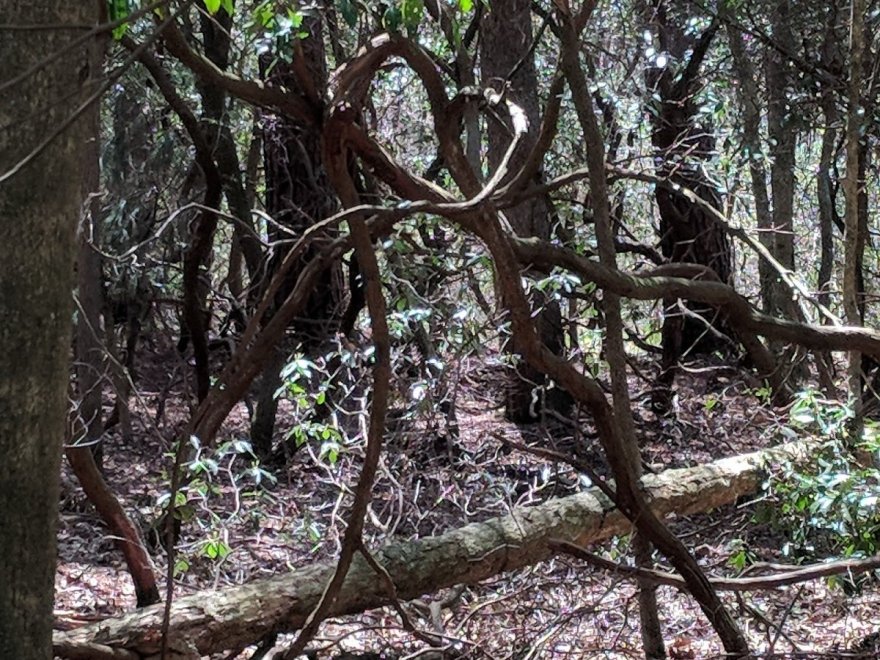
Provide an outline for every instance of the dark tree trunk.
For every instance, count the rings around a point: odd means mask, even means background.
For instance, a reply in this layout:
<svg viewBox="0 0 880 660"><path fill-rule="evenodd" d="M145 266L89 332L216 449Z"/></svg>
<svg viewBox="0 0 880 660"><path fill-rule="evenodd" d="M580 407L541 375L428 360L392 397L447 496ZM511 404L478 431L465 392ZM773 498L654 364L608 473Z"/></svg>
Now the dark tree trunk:
<svg viewBox="0 0 880 660"><path fill-rule="evenodd" d="M820 243L820 259L817 279L818 301L826 307L830 301L830 289L833 271L834 255L833 228L835 224L842 224L836 209L836 191L832 178L832 168L837 155L836 143L839 131L838 123L840 118L834 93L828 90L822 102L825 125L822 140L820 160L816 180L819 215Z"/></svg>
<svg viewBox="0 0 880 660"><path fill-rule="evenodd" d="M820 259L817 277L818 301L825 306L829 305L834 263L834 240L833 233L836 225L843 234L844 222L837 210L837 195L840 185L836 177L836 164L839 153L838 143L842 125L842 119L838 104L841 100L839 90L827 83L822 90L821 106L823 115L823 128L820 158L816 179L820 236ZM835 2L829 4L821 55L821 67L831 75L842 79L845 75L844 68L844 57L841 46L845 43L847 26L843 25L845 18Z"/></svg>
<svg viewBox="0 0 880 660"><path fill-rule="evenodd" d="M492 87L502 93L509 83L507 92L512 101L524 109L530 130L508 165L514 175L524 163L536 141L542 114L537 91L538 85L532 48L533 44L531 4L528 0L510 0L492 4L481 20L480 60L484 86ZM551 387L545 375L521 361L511 371L505 415L514 422L531 422L540 419L544 408L566 414L571 408L571 398L558 387ZM547 239L551 237L554 211L549 197L538 196L505 211L509 223L519 236ZM540 339L553 353L559 355L563 353L565 334L558 302L537 292L532 296L531 305L541 308L536 323ZM512 132L508 125L493 117L488 120L488 162L493 172L497 169L510 143Z"/></svg>
<svg viewBox="0 0 880 660"><path fill-rule="evenodd" d="M3 104L6 120L0 127L0 254L0 288L4 318L0 329L0 549L0 657L21 660L49 660L52 656L52 618L61 445L65 432L71 335L73 273L76 250L75 230L82 203L81 147L88 132L87 122L75 121L33 158L28 155L55 131L62 128L76 104L66 101L79 98L81 74L89 68L88 44L75 45L80 31L62 27L67 24L91 24L97 20L97 4L31 0L3 2L0 12L17 23L61 27L41 30L38 38L26 30L0 30L0 80L8 81L46 59L47 53L64 52L64 57L46 62L40 71L5 92Z"/></svg>
<svg viewBox="0 0 880 660"><path fill-rule="evenodd" d="M766 76L768 95L767 119L769 152L771 165L772 217L771 227L762 231L760 237L770 253L784 269L795 271L793 213L797 132L794 125L793 104L789 97L793 79L789 58L775 47L768 49ZM765 311L772 314L795 319L791 292L782 280L776 270L764 263L761 285ZM795 53L795 36L791 22L791 6L787 0L776 3L771 12L772 36L776 45L787 53Z"/></svg>
<svg viewBox="0 0 880 660"><path fill-rule="evenodd" d="M838 107L838 93L832 85L825 85L822 90L821 105L823 116L823 130L819 164L816 174L816 188L818 207L819 241L819 266L817 276L817 300L822 306L829 307L834 264L834 225L844 225L837 211L836 197L839 185L832 177L838 155L838 139L840 128L840 113ZM841 33L840 16L836 6L833 2L829 7L822 50L822 67L833 75L841 76L842 68L840 45L843 41ZM823 389L829 398L835 398L839 395L832 376L833 360L829 352L815 354L816 367ZM826 324L831 321L824 314L821 321Z"/></svg>
<svg viewBox="0 0 880 660"><path fill-rule="evenodd" d="M191 227L190 244L183 261L183 316L186 334L182 334L181 343L185 348L187 337L192 343L195 362L197 398L200 402L206 397L210 388L209 335L211 317L206 305L210 286L207 272L212 258L214 237L218 223L217 211L222 200L223 183L215 158L215 152L219 151L218 144L226 138L231 139L228 131L223 131L226 95L222 88L209 84L199 84L198 88L201 96L203 117L203 131L211 153L196 152L205 185L203 208ZM205 54L212 63L224 71L228 65L229 33L232 18L222 9L210 18L203 14L201 23Z"/></svg>
<svg viewBox="0 0 880 660"><path fill-rule="evenodd" d="M863 78L867 69L865 59L866 43L870 44L872 40L866 38L866 2L862 0L853 0L851 8L847 94L846 137L846 174L843 184L845 200L843 303L847 323L853 326L860 326L864 319L864 296L863 263L867 226L867 202L864 177L867 159L865 133L866 118L870 116L871 108L866 107ZM863 414L862 395L863 391L862 354L855 350L849 352L848 369L849 396L853 404L854 419L850 423L850 436L855 439L862 436Z"/></svg>
<svg viewBox="0 0 880 660"><path fill-rule="evenodd" d="M709 206L715 209L721 209L721 193L705 173L704 164L714 153L713 128L698 124L696 117L697 104L695 97L699 87L699 69L716 31L714 24L695 40L686 36L668 15L664 2L656 2L652 17L662 52L669 53L673 59L687 64L674 70L668 66L649 68L646 75L648 86L655 99L649 109L653 125L652 140L655 151L655 168L658 175L692 191ZM716 223L708 210L690 200L682 193L658 185L655 193L660 218L661 252L668 261L700 264L709 267L722 282L730 282L732 271L732 253L729 239L723 228ZM675 299L666 299L662 339L662 368L660 384L669 387L674 379L676 364L683 355L709 354L728 348L730 331L726 320L713 309L704 305L685 303Z"/></svg>
<svg viewBox="0 0 880 660"><path fill-rule="evenodd" d="M266 210L273 220L267 227L270 241L290 241L301 236L314 224L335 212L337 205L336 197L327 179L322 162L320 134L284 117L266 115L263 121L263 137L266 184ZM338 328L345 287L341 264L337 264L327 270L309 300L306 311L294 324L294 345L305 354L314 354ZM327 73L323 42L323 27L320 17L311 17L303 24L310 36L298 42L302 52L295 55L303 65L299 71L279 59L265 58L265 78L275 84L302 91L309 97L309 90L324 90L327 84ZM277 407L275 393L280 382L279 371L293 346L278 346L279 355L268 363L257 384L257 401L251 428L252 440L260 455L265 456L271 452ZM290 293L302 269L296 267L289 272L286 285L281 288L276 296L278 305ZM269 261L266 282L277 269L288 252L279 247ZM313 256L315 248L310 248L302 257L303 265Z"/></svg>
<svg viewBox="0 0 880 660"><path fill-rule="evenodd" d="M197 85L202 97L203 120L201 126L211 150L211 156L222 182L222 188L229 208L236 218L233 236L233 251L243 262L252 285L258 281L263 261L262 249L258 239L251 213L253 200L248 198L245 179L249 175L251 163L246 163L247 170L243 171L230 125L229 111L231 106L227 93L220 87L198 81ZM233 23L232 18L222 9L213 16L201 15L201 28L206 56L223 71L229 67L230 33ZM241 290L232 282L230 289L233 295L241 295Z"/></svg>
<svg viewBox="0 0 880 660"><path fill-rule="evenodd" d="M96 103L84 113L84 121L88 123L89 138L81 148L84 205L82 211L77 261L76 297L74 414L80 423L76 427L82 430L82 437L74 437L75 442L89 447L98 470L103 466L103 445L102 392L106 376L105 344L102 314L105 307L103 289L101 256L96 248L99 244L103 203L101 190L100 141L100 103ZM93 89L102 78L106 38L100 35L90 42L89 90Z"/></svg>
<svg viewBox="0 0 880 660"><path fill-rule="evenodd" d="M250 428L252 446L256 454L264 460L272 455L274 430L278 404L276 394L282 382L281 371L284 365L285 357L280 346L273 348L273 355L254 384L252 391L255 402Z"/></svg>

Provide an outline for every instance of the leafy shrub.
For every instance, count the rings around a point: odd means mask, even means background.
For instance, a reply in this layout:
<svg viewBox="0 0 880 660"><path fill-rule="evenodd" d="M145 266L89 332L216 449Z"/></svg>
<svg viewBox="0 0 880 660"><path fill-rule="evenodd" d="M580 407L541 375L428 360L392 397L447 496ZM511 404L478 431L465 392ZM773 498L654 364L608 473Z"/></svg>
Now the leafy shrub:
<svg viewBox="0 0 880 660"><path fill-rule="evenodd" d="M877 554L880 549L880 469L880 432L875 424L868 422L863 436L855 443L850 436L849 425L853 417L851 408L838 402L823 399L811 390L800 394L790 410L790 426L784 429L786 435L814 434L825 439L808 467L793 460L774 465L764 487L764 499L756 517L787 538L782 547L783 555L799 561L835 556L860 557Z"/></svg>

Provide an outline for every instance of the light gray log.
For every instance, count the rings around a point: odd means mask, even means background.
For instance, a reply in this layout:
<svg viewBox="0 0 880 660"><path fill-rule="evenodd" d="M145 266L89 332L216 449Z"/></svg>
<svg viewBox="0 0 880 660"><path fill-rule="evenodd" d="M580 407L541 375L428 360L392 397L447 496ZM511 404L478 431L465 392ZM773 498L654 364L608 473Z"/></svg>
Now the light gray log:
<svg viewBox="0 0 880 660"><path fill-rule="evenodd" d="M553 555L545 540L558 537L584 546L629 532L630 524L596 488L579 494L513 510L510 515L468 525L438 536L384 546L374 556L394 580L400 600L412 599L457 584L472 584L496 575L543 561ZM178 598L172 605L170 635L175 660L189 659L257 642L271 632L286 632L298 629L319 600L335 565L323 563L248 584ZM705 512L757 491L764 478L762 466L774 461L806 456L814 445L807 443L789 443L780 447L724 459L697 467L669 470L657 475L647 475L642 479L655 511L662 516ZM96 624L55 634L56 654L71 658L71 648L88 643L132 651L147 659L159 652L162 605L156 605ZM357 557L333 608L333 615L353 614L389 603L382 582L361 557Z"/></svg>

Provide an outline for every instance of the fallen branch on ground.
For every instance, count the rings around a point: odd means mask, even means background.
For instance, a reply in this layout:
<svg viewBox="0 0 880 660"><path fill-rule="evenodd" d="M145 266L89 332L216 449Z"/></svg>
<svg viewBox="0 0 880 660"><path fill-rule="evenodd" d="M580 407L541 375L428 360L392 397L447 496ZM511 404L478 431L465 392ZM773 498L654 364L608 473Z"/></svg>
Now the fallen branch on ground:
<svg viewBox="0 0 880 660"><path fill-rule="evenodd" d="M473 584L499 574L539 563L555 554L547 539L558 538L583 546L629 532L630 523L597 488L579 494L513 510L510 515L470 524L439 536L388 545L374 553L374 557L393 579L399 598L405 600L459 584ZM290 573L244 585L204 592L177 599L171 607L169 660L189 660L205 655L254 643L272 633L298 630L317 604L335 567L335 561L297 569ZM694 514L735 502L739 497L756 492L764 478L762 466L770 462L807 456L815 445L808 443L790 443L777 448L723 459L712 463L645 476L642 481L654 511L661 516ZM91 643L134 653L147 659L160 651L162 606L156 605L71 631L55 633L55 654L65 658L85 657L74 651ZM389 604L387 587L360 555L353 563L329 615L351 614Z"/></svg>
<svg viewBox="0 0 880 660"><path fill-rule="evenodd" d="M806 566L793 566L777 574L756 577L722 578L709 576L710 582L715 589L721 591L748 591L769 590L844 573L855 575L880 568L880 555L865 559L848 559ZM557 539L549 539L548 544L551 549L576 557L602 569L617 573L645 579L654 583L685 589L686 585L683 579L674 573L625 565L606 559L570 542Z"/></svg>

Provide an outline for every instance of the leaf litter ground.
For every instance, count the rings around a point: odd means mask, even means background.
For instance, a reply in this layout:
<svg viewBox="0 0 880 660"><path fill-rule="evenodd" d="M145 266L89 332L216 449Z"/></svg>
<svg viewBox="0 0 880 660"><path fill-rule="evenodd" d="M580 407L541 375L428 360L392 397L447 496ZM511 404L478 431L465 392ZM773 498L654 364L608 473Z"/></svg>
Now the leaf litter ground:
<svg viewBox="0 0 880 660"><path fill-rule="evenodd" d="M446 590L406 604L412 621L427 632L443 631L450 643L441 655L406 631L391 607L326 622L311 647L318 658L641 658L636 593L631 581L564 556L460 590ZM576 426L556 419L520 427L503 420L503 366L483 360L463 363L457 397L458 440L450 441L439 423L397 421L388 436L366 530L369 546L432 535L509 512L511 508L577 492L589 485L569 468L509 448L502 439L567 451L576 443L591 443L589 419L583 417ZM194 500L194 518L184 529L179 552L190 564L176 582L176 596L244 582L337 556L363 447L354 444L332 465L318 456L316 447L306 446L271 468L278 482L257 487L242 473L247 461L221 465L206 501ZM633 376L630 390L647 470L694 465L772 445L786 416L761 402L741 372L723 365L692 364L677 378L673 416L658 417L649 409L650 384ZM723 598L748 636L757 657L797 658L880 657L875 645L880 624L880 587L870 582L854 595L816 580L802 585ZM147 528L167 483L169 440L189 415L174 375L182 372L173 351L151 348L145 360L138 396L132 398L131 437L124 441L118 426L107 436L105 467L107 480L125 506ZM66 465L63 476L55 614L60 628L76 627L133 609L135 594L119 555ZM709 574L734 575L728 559L744 545L755 561L782 562L783 537L753 520L754 508L746 504L670 521ZM693 600L671 587L658 588L662 627L671 659L723 657L715 635ZM239 404L225 425L224 439L247 438L248 412ZM617 539L596 549L625 562L629 556L628 539ZM291 410L282 404L278 420L279 434L291 425ZM158 571L165 572L162 548L153 552ZM598 449L592 449L597 472L605 473ZM207 552L209 542L230 552ZM254 650L244 649L238 657L249 658Z"/></svg>

